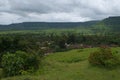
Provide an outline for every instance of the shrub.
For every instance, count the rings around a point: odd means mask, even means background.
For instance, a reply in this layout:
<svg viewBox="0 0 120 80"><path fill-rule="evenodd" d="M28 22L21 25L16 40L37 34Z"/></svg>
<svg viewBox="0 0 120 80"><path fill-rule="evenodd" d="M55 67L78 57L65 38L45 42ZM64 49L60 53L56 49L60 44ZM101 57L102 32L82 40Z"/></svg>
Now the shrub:
<svg viewBox="0 0 120 80"><path fill-rule="evenodd" d="M120 60L116 55L115 53L112 53L111 49L106 47L101 47L99 50L94 52L90 54L89 59L88 59L90 64L98 66L100 66L108 68L112 68L119 65L120 64ZM118 53L117 52L117 54L118 54Z"/></svg>
<svg viewBox="0 0 120 80"><path fill-rule="evenodd" d="M2 64L3 70L5 74L5 76L12 76L21 74L21 71L26 71L32 69L36 69L34 68L38 67L39 63L37 62L39 62L37 58L33 55L31 55L21 51L18 51L14 53L8 53L3 55L2 60Z"/></svg>
<svg viewBox="0 0 120 80"><path fill-rule="evenodd" d="M39 57L38 57L34 55L30 55L27 59L25 66L27 68L24 70L33 71L39 68L39 64L40 60Z"/></svg>
<svg viewBox="0 0 120 80"><path fill-rule="evenodd" d="M1 79L3 75L3 71L4 70L0 69L0 80L1 80Z"/></svg>

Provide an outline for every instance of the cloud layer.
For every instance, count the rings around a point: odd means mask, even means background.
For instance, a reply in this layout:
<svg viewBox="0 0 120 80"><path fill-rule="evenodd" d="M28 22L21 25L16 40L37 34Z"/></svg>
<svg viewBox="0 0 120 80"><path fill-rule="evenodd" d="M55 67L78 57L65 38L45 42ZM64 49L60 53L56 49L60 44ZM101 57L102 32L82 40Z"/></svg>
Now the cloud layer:
<svg viewBox="0 0 120 80"><path fill-rule="evenodd" d="M120 14L120 4L119 6L120 0L0 0L0 24L7 24L21 22L35 21L58 22L76 22L92 20L102 19L109 16L119 16Z"/></svg>

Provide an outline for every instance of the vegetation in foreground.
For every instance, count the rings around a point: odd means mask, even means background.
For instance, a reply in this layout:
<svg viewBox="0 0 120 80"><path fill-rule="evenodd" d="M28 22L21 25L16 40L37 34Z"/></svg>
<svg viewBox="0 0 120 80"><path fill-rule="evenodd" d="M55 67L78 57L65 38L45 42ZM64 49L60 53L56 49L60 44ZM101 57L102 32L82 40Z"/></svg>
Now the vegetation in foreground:
<svg viewBox="0 0 120 80"><path fill-rule="evenodd" d="M88 59L90 63L91 64L95 66L97 66L107 68L115 68L119 66L120 66L120 53L117 51L112 52L112 51L109 47L103 46L104 47L100 47L99 50L91 53Z"/></svg>
<svg viewBox="0 0 120 80"><path fill-rule="evenodd" d="M109 69L104 68L100 67L97 67L89 64L88 59L89 55L94 52L98 50L98 48L88 48L84 49L80 49L72 50L64 52L59 52L52 54L48 55L44 58L43 63L42 65L44 66L42 69L42 67L36 72L32 74L27 74L22 76L18 76L6 78L1 79L3 80L67 80L65 79L70 80L119 80L120 78L119 73L120 75L120 70L119 68ZM115 47L117 48L112 48L112 52L116 52L117 51L120 55L120 47ZM120 57L119 54L118 56Z"/></svg>
<svg viewBox="0 0 120 80"><path fill-rule="evenodd" d="M95 35L88 34L90 35L85 34L68 31L69 32L63 31L58 33L56 32L41 32L36 34L32 33L27 33L23 34L19 33L15 34L0 34L0 68L1 73L0 77L1 77L6 80L7 79L9 80L8 76L9 77L12 77L9 79L13 79L14 78L14 80L18 78L21 80L45 80L43 79L52 80L64 80L67 78L73 80L80 79L82 78L76 75L81 75L81 71L82 69L81 68L79 73L79 68L77 68L85 62L85 66L84 66L86 69L86 71L88 67L92 68L93 67L94 69L94 66L91 66L88 62L88 58L91 52L92 53L96 53L101 55L101 53L106 52L104 53L109 53L108 56L110 55L110 57L108 57L102 55L102 58L101 58L98 57L98 62L100 58L100 64L101 63L101 59L102 59L103 59L102 66L104 62L104 57L105 57L105 64L106 62L107 60L107 66L108 65L112 66L120 65L118 64L116 64L116 60L117 59L118 61L117 63L119 63L119 58L118 60L116 57L117 56L111 56L112 51L111 50L95 52L93 52L97 49L92 47L97 47L101 45L112 47L116 47L120 46L120 39L119 34L108 34L110 33L102 34L93 34ZM78 49L80 50L75 50L66 52L67 50L71 50L74 49ZM65 69L66 71L68 67L69 71L65 72ZM110 60L106 59L106 58L110 58ZM56 53L58 52L63 52L61 53ZM92 61L94 62L94 57ZM16 77L11 78L13 77L11 76L15 76ZM54 53L55 54L50 54L50 53ZM73 71L78 71L78 73L76 72ZM66 73L64 75L63 71L64 72ZM92 62L90 61L89 61L90 63ZM114 65L114 61L115 63L115 65ZM73 74L74 76L71 75Z"/></svg>

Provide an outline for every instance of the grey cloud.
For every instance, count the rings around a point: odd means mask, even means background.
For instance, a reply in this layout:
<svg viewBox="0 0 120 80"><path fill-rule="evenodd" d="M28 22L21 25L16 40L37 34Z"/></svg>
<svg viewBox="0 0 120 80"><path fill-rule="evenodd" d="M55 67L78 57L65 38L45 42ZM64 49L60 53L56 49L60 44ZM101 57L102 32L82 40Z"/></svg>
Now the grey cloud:
<svg viewBox="0 0 120 80"><path fill-rule="evenodd" d="M119 6L120 0L0 0L0 23L11 23L12 18L15 22L32 21L66 21L83 21L97 19L102 19L109 16L119 16L120 14L120 4ZM2 21L5 20L8 19L7 21ZM1 15L2 14L4 15Z"/></svg>
<svg viewBox="0 0 120 80"><path fill-rule="evenodd" d="M40 14L44 13L59 12L70 12L73 6L70 5L73 3L64 3L64 0L62 3L62 1L48 0L38 1L40 0L33 1L35 0L28 0L30 1L26 0L27 1L23 0L25 1L20 0L22 1L18 0L12 0L9 2L11 5L11 9L17 11L27 12L27 13L31 12L42 13Z"/></svg>

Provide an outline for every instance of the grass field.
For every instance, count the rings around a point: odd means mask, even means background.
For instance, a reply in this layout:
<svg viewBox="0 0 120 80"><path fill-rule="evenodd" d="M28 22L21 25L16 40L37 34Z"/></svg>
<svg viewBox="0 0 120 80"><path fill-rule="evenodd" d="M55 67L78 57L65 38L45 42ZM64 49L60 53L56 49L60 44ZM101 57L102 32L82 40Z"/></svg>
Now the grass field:
<svg viewBox="0 0 120 80"><path fill-rule="evenodd" d="M44 58L42 66L43 65L44 67L40 69L35 73L30 75L18 76L6 78L1 79L3 80L120 80L120 75L119 77L120 72L120 68L112 69L106 69L98 67L92 66L90 65L88 61L88 57L90 53L97 50L97 48L85 48L87 49L82 49L72 50L64 52L59 52L48 55ZM120 54L120 47L116 48L112 48L113 52L114 51L118 50Z"/></svg>
<svg viewBox="0 0 120 80"><path fill-rule="evenodd" d="M1 29L0 34L17 34L15 33L20 34L28 34L26 33L38 34L42 32L50 33L54 33L53 32L57 34L58 32L58 34L62 32L70 32L81 33L88 34L92 34L92 31L89 29L80 28L77 28L73 29L47 29L43 30L45 29L41 30L9 30L3 31L5 30L2 31Z"/></svg>

